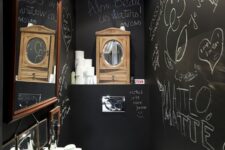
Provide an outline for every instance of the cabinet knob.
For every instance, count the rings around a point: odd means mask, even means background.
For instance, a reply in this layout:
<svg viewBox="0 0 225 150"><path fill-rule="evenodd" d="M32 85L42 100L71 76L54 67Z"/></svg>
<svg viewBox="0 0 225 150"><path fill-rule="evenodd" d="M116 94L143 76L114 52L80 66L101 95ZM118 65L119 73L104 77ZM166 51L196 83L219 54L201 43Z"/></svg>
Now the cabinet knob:
<svg viewBox="0 0 225 150"><path fill-rule="evenodd" d="M112 81L115 81L115 77L116 76L112 75Z"/></svg>
<svg viewBox="0 0 225 150"><path fill-rule="evenodd" d="M36 76L34 72L32 75L33 76L32 79L35 80L36 78Z"/></svg>

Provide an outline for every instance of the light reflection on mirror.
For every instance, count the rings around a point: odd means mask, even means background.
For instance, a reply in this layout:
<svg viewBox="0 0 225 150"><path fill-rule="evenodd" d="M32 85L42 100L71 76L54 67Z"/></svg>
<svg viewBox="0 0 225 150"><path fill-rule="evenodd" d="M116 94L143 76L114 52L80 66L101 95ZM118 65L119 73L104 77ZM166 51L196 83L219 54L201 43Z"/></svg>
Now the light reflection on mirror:
<svg viewBox="0 0 225 150"><path fill-rule="evenodd" d="M37 134L37 127L36 125L32 127L31 128L24 132L20 135L18 137L17 142L18 150L36 150L40 147L38 147Z"/></svg>
<svg viewBox="0 0 225 150"><path fill-rule="evenodd" d="M108 41L105 45L103 49L103 55L106 62L111 65L115 66L121 63L123 55L123 50L122 46L119 42L115 40L110 40L112 41Z"/></svg>
<svg viewBox="0 0 225 150"><path fill-rule="evenodd" d="M47 135L48 131L48 124L47 119L45 119L38 124L38 132L39 144L40 148L42 148L47 144L48 140L48 133Z"/></svg>

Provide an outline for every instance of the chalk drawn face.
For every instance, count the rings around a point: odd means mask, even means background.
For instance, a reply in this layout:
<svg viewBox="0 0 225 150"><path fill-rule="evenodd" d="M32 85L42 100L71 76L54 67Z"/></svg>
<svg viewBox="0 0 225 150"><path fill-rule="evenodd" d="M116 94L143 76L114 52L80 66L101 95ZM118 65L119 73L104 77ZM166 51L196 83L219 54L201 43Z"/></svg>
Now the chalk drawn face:
<svg viewBox="0 0 225 150"><path fill-rule="evenodd" d="M222 29L220 28L216 28L213 32L211 39L206 38L202 40L199 46L198 52L199 58L201 61L205 62L209 65L211 72L212 75L216 66L220 60L223 54L224 49L223 44L224 46L224 33Z"/></svg>

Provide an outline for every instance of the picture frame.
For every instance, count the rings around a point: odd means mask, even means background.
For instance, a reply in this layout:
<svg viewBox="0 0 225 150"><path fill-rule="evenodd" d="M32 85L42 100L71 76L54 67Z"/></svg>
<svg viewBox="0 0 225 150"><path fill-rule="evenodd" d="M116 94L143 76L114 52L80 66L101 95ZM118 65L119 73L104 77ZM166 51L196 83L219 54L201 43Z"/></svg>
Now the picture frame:
<svg viewBox="0 0 225 150"><path fill-rule="evenodd" d="M54 0L56 6L54 9L56 19L55 24L55 40L54 59L52 60L50 65L52 70L52 74L48 74L49 81L47 83L37 82L26 82L22 80L19 80L18 71L20 66L18 64L20 49L20 35L19 28L27 26L31 23L29 22L25 25L20 22L18 18L20 17L20 7L25 7L24 5L22 6L21 3L25 4L27 2L25 1L14 0L5 4L9 6L5 13L9 13L11 19L6 23L11 25L10 26L6 26L5 30L9 32L6 34L10 36L4 37L5 41L11 41L5 45L7 45L4 52L4 64L7 64L8 71L4 74L4 90L5 88L4 97L4 106L6 106L4 109L4 122L9 123L20 119L38 111L53 104L57 102L58 93L59 87L60 56L61 38L60 40L62 25L62 0ZM46 26L41 20L35 24ZM50 78L50 77L54 78L55 84ZM23 101L29 98L28 103ZM46 89L51 89L50 91L46 92L45 88ZM26 95L21 95L21 93L26 93ZM26 4L31 6L31 3ZM36 74L32 74L36 77L37 79ZM49 55L47 51L45 54ZM42 73L40 77L44 76ZM20 103L21 100L24 103ZM30 104L28 105L22 105L24 104ZM54 65L51 63L54 62ZM41 98L41 100L38 99Z"/></svg>
<svg viewBox="0 0 225 150"><path fill-rule="evenodd" d="M9 141L2 146L2 150L16 150L17 148L17 146L16 137L15 137Z"/></svg>
<svg viewBox="0 0 225 150"><path fill-rule="evenodd" d="M61 121L61 108L62 107L58 106L56 107L49 112L49 143L50 147L54 146L53 147L57 145L59 138L60 133Z"/></svg>
<svg viewBox="0 0 225 150"><path fill-rule="evenodd" d="M37 129L38 125L36 124L34 125L17 136L17 149L24 150L35 150L39 149L38 134L38 127Z"/></svg>
<svg viewBox="0 0 225 150"><path fill-rule="evenodd" d="M38 123L38 141L39 149L41 149L48 144L48 120L46 119L43 120Z"/></svg>

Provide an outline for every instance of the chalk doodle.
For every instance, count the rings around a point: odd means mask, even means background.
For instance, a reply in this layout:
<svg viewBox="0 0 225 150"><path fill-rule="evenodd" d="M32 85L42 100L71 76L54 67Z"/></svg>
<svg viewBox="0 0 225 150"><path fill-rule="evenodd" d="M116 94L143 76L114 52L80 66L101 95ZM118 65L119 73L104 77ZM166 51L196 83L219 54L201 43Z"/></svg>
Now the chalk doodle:
<svg viewBox="0 0 225 150"><path fill-rule="evenodd" d="M202 86L198 92L197 91L195 103L196 109L198 113L206 113L209 108L210 105L212 100L212 96L210 88L209 88L205 86L203 86L203 88ZM204 103L206 103L205 105L204 107ZM204 108L201 108L202 107Z"/></svg>
<svg viewBox="0 0 225 150"><path fill-rule="evenodd" d="M159 66L160 68L159 59L159 55L158 42L157 44L156 42L155 47L152 58L152 64L155 71L156 71Z"/></svg>
<svg viewBox="0 0 225 150"><path fill-rule="evenodd" d="M167 0L165 4L164 11L164 21L165 25L170 27L173 31L177 31L180 25L180 20L184 13L186 9L186 1L184 0ZM170 16L167 16L168 15Z"/></svg>
<svg viewBox="0 0 225 150"><path fill-rule="evenodd" d="M196 20L197 16L197 14L195 11L191 16L188 23L190 25L192 23L193 23L193 27L195 30L199 30L197 29L199 28Z"/></svg>
<svg viewBox="0 0 225 150"><path fill-rule="evenodd" d="M46 0L19 0L19 2L25 2L29 4L37 4L42 6L43 4L44 6L44 1Z"/></svg>
<svg viewBox="0 0 225 150"><path fill-rule="evenodd" d="M198 50L198 56L201 61L205 62L209 65L211 73L212 75L214 72L214 70L216 66L220 60L223 54L224 48L224 33L223 29L219 28L216 28L213 32L210 40L207 38L205 38L200 42Z"/></svg>
<svg viewBox="0 0 225 150"><path fill-rule="evenodd" d="M167 0L165 4L164 11L164 23L166 27L168 27L166 35L166 49L164 53L164 58L166 65L168 69L173 70L175 64L181 61L184 56L185 55L188 43L188 38L187 25L185 25L181 28L180 25L181 19L186 9L186 1L184 0ZM169 48L169 36L172 35L176 35L179 29L181 29L178 37L177 36L175 51L175 58L173 59L170 54L169 52L171 51Z"/></svg>
<svg viewBox="0 0 225 150"><path fill-rule="evenodd" d="M153 41L156 35L156 33L160 24L161 16L163 13L163 1L159 0L161 1L157 3L160 3L156 5L158 6L156 6L150 23L149 29L151 41Z"/></svg>
<svg viewBox="0 0 225 150"><path fill-rule="evenodd" d="M66 50L68 53L70 45L72 41L72 30L73 32L72 25L72 15L70 11L69 12L68 8L63 8L63 15L62 28L63 40L66 47Z"/></svg>
<svg viewBox="0 0 225 150"><path fill-rule="evenodd" d="M164 91L164 87L163 84L158 80L160 79L156 79L159 90L159 91L163 92L161 91Z"/></svg>
<svg viewBox="0 0 225 150"><path fill-rule="evenodd" d="M68 86L67 80L66 77L68 72L69 66L66 64L64 64L64 65L61 72L59 80L59 89L58 91L60 98L62 95L63 90L67 90Z"/></svg>
<svg viewBox="0 0 225 150"><path fill-rule="evenodd" d="M176 71L175 74L175 80L182 82L190 82L195 79L198 75L198 73L196 70L192 72L183 73L179 73L179 71Z"/></svg>
<svg viewBox="0 0 225 150"><path fill-rule="evenodd" d="M187 25L185 25L182 29L179 36L178 37L176 48L175 58L176 62L180 62L184 56L187 48L188 40ZM184 45L181 44L184 43Z"/></svg>
<svg viewBox="0 0 225 150"><path fill-rule="evenodd" d="M198 3L196 4L197 8L202 8L202 3L206 3L204 2L208 1L212 4L214 8L213 9L213 13L215 13L216 9L218 6L219 0L192 0Z"/></svg>
<svg viewBox="0 0 225 150"><path fill-rule="evenodd" d="M225 142L223 145L223 150L225 150Z"/></svg>
<svg viewBox="0 0 225 150"><path fill-rule="evenodd" d="M175 63L170 56L168 52L169 51L164 51L164 60L168 69L173 70L174 68Z"/></svg>

